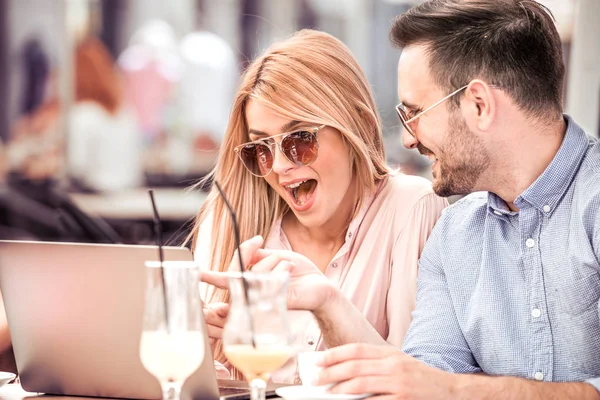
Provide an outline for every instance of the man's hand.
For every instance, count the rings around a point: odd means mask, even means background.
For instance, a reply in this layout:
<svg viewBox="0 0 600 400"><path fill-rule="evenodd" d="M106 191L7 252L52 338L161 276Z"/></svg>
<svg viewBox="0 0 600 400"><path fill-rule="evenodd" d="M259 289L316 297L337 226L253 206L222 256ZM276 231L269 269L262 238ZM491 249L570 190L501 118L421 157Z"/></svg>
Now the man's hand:
<svg viewBox="0 0 600 400"><path fill-rule="evenodd" d="M539 382L515 377L501 376L494 377L477 374L455 374L432 368L395 348L388 345L350 344L323 351L323 358L317 365L323 367L315 384L320 385L335 384L329 391L334 394L361 394L366 393L378 396L378 400L400 399L411 400L458 399L471 400L518 400L522 399L541 400L600 400L598 392L591 384L579 382L556 383L552 382Z"/></svg>
<svg viewBox="0 0 600 400"><path fill-rule="evenodd" d="M381 396L380 399L388 398L403 399L442 399L451 398L452 390L452 374L432 368L389 345L350 344L328 350L323 353L323 359L320 364L323 368L315 385L335 384L329 391L335 394L358 394L367 393Z"/></svg>

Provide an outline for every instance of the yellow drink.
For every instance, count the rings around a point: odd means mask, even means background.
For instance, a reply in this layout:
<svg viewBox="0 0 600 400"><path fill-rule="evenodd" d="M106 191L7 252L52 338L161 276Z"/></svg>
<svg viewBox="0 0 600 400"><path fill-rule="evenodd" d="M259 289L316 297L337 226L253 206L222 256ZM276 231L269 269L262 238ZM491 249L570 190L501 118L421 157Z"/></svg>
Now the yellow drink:
<svg viewBox="0 0 600 400"><path fill-rule="evenodd" d="M268 381L272 373L284 365L294 352L290 346L282 345L259 345L255 348L251 345L229 345L224 347L224 352L230 363L243 373L248 381L258 378Z"/></svg>

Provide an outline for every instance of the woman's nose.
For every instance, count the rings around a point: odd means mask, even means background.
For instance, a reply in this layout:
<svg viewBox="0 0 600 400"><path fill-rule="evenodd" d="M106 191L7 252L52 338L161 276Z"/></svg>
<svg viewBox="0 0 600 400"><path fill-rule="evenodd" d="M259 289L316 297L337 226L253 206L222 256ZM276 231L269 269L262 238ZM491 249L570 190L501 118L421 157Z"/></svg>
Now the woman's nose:
<svg viewBox="0 0 600 400"><path fill-rule="evenodd" d="M272 171L279 175L286 174L296 166L289 161L285 155L281 151L278 145L274 145L272 150L273 152L273 162Z"/></svg>

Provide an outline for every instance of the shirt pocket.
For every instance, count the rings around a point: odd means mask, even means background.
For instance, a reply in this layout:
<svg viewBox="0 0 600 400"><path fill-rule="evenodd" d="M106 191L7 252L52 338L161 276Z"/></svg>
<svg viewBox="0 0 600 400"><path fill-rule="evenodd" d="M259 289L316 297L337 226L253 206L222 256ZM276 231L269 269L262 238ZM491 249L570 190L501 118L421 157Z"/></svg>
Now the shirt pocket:
<svg viewBox="0 0 600 400"><path fill-rule="evenodd" d="M577 316L589 310L598 303L600 296L600 276L597 272L590 275L570 282L558 288L558 300L562 311L573 316Z"/></svg>

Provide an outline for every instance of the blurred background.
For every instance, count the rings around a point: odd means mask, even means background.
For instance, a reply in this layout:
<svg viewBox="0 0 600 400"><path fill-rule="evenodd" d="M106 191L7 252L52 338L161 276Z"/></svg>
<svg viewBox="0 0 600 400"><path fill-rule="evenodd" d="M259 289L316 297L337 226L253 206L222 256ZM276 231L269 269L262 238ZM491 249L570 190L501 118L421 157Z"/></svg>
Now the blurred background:
<svg viewBox="0 0 600 400"><path fill-rule="evenodd" d="M373 88L383 123L389 163L410 174L429 175L427 159L402 147L399 136L400 129L394 109L397 102L396 67L399 52L388 43L387 35L392 18L420 1L391 0L0 0L0 238L98 242L153 243L152 209L146 189L154 188L168 243L179 245L190 230L190 223L205 198L202 189L186 190L210 170L226 127L230 106L240 75L249 61L271 43L307 26L332 33L348 45L364 69ZM600 0L544 0L554 14L563 40L568 72L565 94L566 109L591 135L599 135L600 95Z"/></svg>

